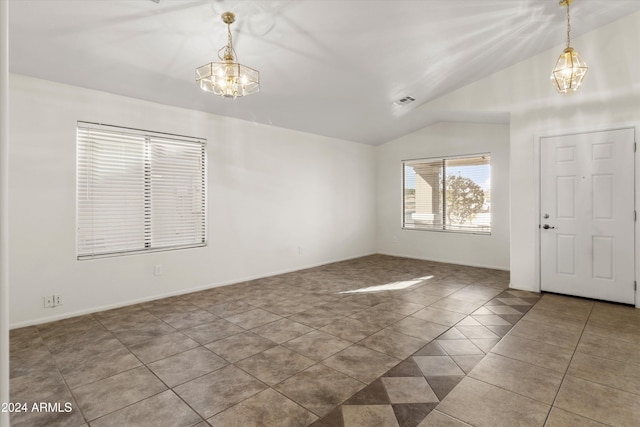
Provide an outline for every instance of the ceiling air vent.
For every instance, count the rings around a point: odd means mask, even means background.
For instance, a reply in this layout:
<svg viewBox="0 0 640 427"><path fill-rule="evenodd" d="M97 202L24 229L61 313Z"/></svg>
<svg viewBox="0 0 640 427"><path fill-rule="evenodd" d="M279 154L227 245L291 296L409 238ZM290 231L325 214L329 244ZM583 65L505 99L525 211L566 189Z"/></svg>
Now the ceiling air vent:
<svg viewBox="0 0 640 427"><path fill-rule="evenodd" d="M399 99L394 102L394 104L402 106L407 105L415 101L415 97L414 99L412 96L406 96L404 97Z"/></svg>

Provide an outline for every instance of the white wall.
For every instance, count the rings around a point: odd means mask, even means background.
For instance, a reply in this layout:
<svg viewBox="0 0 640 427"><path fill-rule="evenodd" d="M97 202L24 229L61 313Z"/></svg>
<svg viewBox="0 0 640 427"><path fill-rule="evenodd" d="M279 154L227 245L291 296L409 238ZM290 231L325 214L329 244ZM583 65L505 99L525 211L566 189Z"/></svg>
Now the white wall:
<svg viewBox="0 0 640 427"><path fill-rule="evenodd" d="M8 39L9 9L7 1L0 1L0 8L0 402L9 402L10 397L9 390L9 377L10 373L9 364L9 285L8 216L8 201L9 191L8 180L9 110L8 92L9 84L8 53ZM0 412L0 427L9 426L9 412Z"/></svg>
<svg viewBox="0 0 640 427"><path fill-rule="evenodd" d="M427 156L435 146L422 147L419 138L462 144L451 148L467 149L460 141L471 126L439 124L376 148L137 100L15 75L10 77L10 184L9 195L11 323L14 327L132 302L368 254L375 251L477 265L511 269L511 287L537 291L536 249L537 227L534 137L574 130L589 130L640 122L640 62L637 45L640 38L640 13L636 13L571 41L591 67L584 86L578 93L566 96L556 94L547 77L563 47L561 37L557 47L416 109L415 114L506 112L511 114L509 157L508 187L491 194L509 205L510 228L488 237L400 230L400 159ZM205 248L79 262L75 257L75 132L77 119L203 137L209 140L209 246ZM63 294L66 305L53 309L42 309L42 295ZM473 136L478 140L502 133L491 126ZM154 264L163 264L164 276L153 276ZM505 254L504 232L509 235L509 255ZM376 244L376 211L379 232Z"/></svg>
<svg viewBox="0 0 640 427"><path fill-rule="evenodd" d="M9 196L11 325L15 327L211 286L219 285L369 254L374 251L375 227L375 147L202 113L11 74L10 188ZM209 245L204 248L78 261L75 252L75 134L77 120L89 121L206 138L208 142ZM43 309L42 296L63 294L64 306ZM154 276L155 264L163 264L163 276ZM211 102L230 102L212 97Z"/></svg>
<svg viewBox="0 0 640 427"><path fill-rule="evenodd" d="M433 114L440 111L502 111L511 113L510 132L510 218L511 224L510 243L511 287L538 291L537 268L538 211L536 213L536 198L537 186L535 165L534 140L541 135L561 134L570 131L586 131L614 127L624 124L640 123L640 58L638 44L640 40L640 13L636 13L572 40L572 46L581 53L590 68L584 84L577 93L562 95L556 93L549 81L549 74L563 48L561 36L556 48L522 62L423 106L418 110L424 114Z"/></svg>
<svg viewBox="0 0 640 427"><path fill-rule="evenodd" d="M508 181L509 177L508 153L509 141L509 129L506 125L439 123L377 147L377 204L378 218L376 250L380 253L445 262L501 269L509 269ZM492 235L463 234L401 229L402 209L402 160L480 153L491 152L492 196Z"/></svg>

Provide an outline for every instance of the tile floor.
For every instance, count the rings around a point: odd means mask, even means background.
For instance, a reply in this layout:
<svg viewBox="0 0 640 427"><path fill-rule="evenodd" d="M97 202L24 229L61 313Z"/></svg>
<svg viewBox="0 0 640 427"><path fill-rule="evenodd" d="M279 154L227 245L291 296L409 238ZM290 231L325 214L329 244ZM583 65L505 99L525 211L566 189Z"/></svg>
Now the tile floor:
<svg viewBox="0 0 640 427"><path fill-rule="evenodd" d="M11 331L11 402L51 404L48 409L11 414L12 426L316 426L347 427L504 426L637 426L640 421L640 309L548 294L542 295L508 289L508 272L376 255L349 261Z"/></svg>

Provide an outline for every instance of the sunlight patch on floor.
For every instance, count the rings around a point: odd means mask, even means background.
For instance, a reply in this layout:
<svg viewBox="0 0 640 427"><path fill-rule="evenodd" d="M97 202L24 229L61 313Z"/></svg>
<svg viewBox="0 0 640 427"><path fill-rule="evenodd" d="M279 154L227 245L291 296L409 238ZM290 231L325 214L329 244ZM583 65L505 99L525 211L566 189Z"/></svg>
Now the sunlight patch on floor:
<svg viewBox="0 0 640 427"><path fill-rule="evenodd" d="M387 291L402 290L421 283L426 280L433 278L432 275L405 281L401 281L372 286L353 290L340 292L340 294L348 294L363 293L374 292Z"/></svg>

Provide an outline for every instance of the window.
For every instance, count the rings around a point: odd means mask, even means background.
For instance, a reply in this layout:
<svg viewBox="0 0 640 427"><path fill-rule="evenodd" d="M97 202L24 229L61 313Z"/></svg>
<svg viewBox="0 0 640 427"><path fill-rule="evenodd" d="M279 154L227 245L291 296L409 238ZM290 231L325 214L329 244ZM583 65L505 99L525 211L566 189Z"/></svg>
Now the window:
<svg viewBox="0 0 640 427"><path fill-rule="evenodd" d="M491 196L490 173L490 154L403 161L403 228L409 229L432 230L490 234L491 230Z"/></svg>
<svg viewBox="0 0 640 427"><path fill-rule="evenodd" d="M78 122L77 137L77 253L78 259L102 256L194 247L206 246L206 141L202 139L151 132L83 122Z"/></svg>

